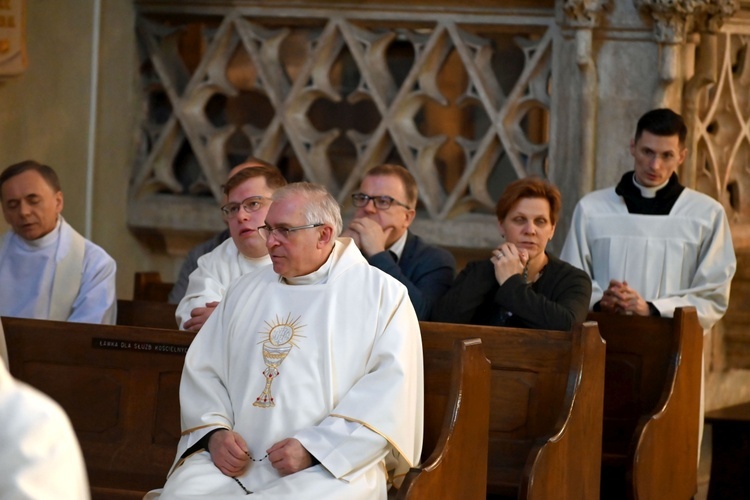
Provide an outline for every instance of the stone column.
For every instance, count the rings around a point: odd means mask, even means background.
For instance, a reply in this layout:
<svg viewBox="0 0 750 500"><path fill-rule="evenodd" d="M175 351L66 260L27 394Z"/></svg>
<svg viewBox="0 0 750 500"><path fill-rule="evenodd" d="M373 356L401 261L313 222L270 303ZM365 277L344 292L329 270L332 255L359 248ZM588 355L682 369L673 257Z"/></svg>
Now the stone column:
<svg viewBox="0 0 750 500"><path fill-rule="evenodd" d="M597 157L601 133L598 121L601 110L599 53L602 41L596 37L608 0L556 0L556 23L559 27L555 37L553 56L551 88L550 164L549 178L564 194L561 215L550 249L555 254L560 253L575 205L580 198L596 188Z"/></svg>
<svg viewBox="0 0 750 500"><path fill-rule="evenodd" d="M592 191L595 186L595 161L597 136L598 86L597 68L592 46L592 32L599 24L601 15L607 0L564 0L562 8L566 16L565 24L575 32L576 62L580 72L580 142L580 178L579 193L586 193Z"/></svg>

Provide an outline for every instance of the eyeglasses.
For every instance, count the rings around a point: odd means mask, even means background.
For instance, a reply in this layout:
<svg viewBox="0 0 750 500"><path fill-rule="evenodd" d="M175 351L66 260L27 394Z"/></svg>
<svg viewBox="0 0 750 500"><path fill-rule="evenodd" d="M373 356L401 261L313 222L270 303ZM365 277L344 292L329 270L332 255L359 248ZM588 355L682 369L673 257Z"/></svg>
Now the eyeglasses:
<svg viewBox="0 0 750 500"><path fill-rule="evenodd" d="M392 197L384 195L376 196L372 196L362 193L355 193L351 195L353 205L356 207L364 207L372 200L376 209L381 210L387 210L394 203L408 209L410 208L409 206L396 200Z"/></svg>
<svg viewBox="0 0 750 500"><path fill-rule="evenodd" d="M228 203L221 207L221 210L225 219L234 219L239 213L240 206L242 207L246 213L251 213L257 211L267 203L268 198L264 198L263 196L252 196L243 200L241 203L233 202Z"/></svg>
<svg viewBox="0 0 750 500"><path fill-rule="evenodd" d="M284 227L271 227L267 225L261 226L257 229L262 238L266 241L272 233L277 239L287 241L289 233L291 233L300 230L318 227L324 225L324 223L315 223L306 225L288 228Z"/></svg>

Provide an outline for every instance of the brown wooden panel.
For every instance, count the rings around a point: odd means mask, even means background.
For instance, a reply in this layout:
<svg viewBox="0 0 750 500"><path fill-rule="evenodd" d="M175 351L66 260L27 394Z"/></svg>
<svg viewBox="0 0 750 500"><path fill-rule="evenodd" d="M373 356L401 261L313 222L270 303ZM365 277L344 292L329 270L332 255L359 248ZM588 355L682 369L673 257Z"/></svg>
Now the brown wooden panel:
<svg viewBox="0 0 750 500"><path fill-rule="evenodd" d="M157 302L138 300L131 301L120 299L118 302L117 318L116 323L123 326L133 326L168 329L178 329L175 317L176 305L163 302Z"/></svg>
<svg viewBox="0 0 750 500"><path fill-rule="evenodd" d="M133 300L142 301L167 302L169 294L173 286L173 283L163 282L159 272L151 271L146 272L136 272L134 278L134 287Z"/></svg>
<svg viewBox="0 0 750 500"><path fill-rule="evenodd" d="M174 458L180 427L178 393L184 355L194 334L153 328L82 324L9 318L2 318L8 342L12 373L58 400L68 412L82 447L94 499L141 498L146 491L162 486ZM413 489L404 489L402 498L438 498L437 492L477 500L484 498L486 489L487 438L489 417L489 365L477 340L452 344L452 337L435 343L425 347L425 454L438 481L421 479Z"/></svg>
<svg viewBox="0 0 750 500"><path fill-rule="evenodd" d="M179 381L185 353L193 337L191 333L138 327L84 324L10 318L2 319L8 346L11 374L56 399L69 415L82 449L95 498L129 498L162 485L173 460L180 428L178 395ZM121 495L108 496L111 490L122 491Z"/></svg>
<svg viewBox="0 0 750 500"><path fill-rule="evenodd" d="M486 483L497 493L510 492L523 498L592 498L591 491L598 493L598 475L601 441L603 361L604 349L595 326L579 326L571 332L558 332L422 323L426 388L425 448L435 446L423 470L441 470L440 475L471 498L483 497ZM123 435L111 440L92 439L87 432L78 432L94 491L143 491L161 486L174 455L179 423L177 396L184 353L193 337L190 333L139 327L94 325L2 318L8 340L12 373L22 379L31 371L23 369L34 364L119 373L106 379L118 382L110 389L118 393ZM460 366L445 345L477 336L483 337L481 356L463 342ZM37 384L52 384L60 398L91 409L91 403L64 392L74 390L74 385L54 385L49 376L36 378ZM493 362L493 380L507 382L506 390L494 388L490 398L490 371L484 355ZM494 405L500 424L487 439L493 412L489 405ZM466 383L470 372L482 383ZM468 418L464 408L478 408ZM445 498L432 489L431 498ZM485 364L486 376L476 372ZM94 419L95 428L107 427ZM437 491L448 492L444 483ZM110 381L97 390L109 388ZM77 430L82 426L74 421Z"/></svg>
<svg viewBox="0 0 750 500"><path fill-rule="evenodd" d="M547 331L421 322L423 341L427 349L433 337L451 335L455 338L481 337L485 354L492 364L489 441L488 446L488 493L524 498L593 498L598 496L601 435L604 347L595 325L578 326L574 332ZM561 440L560 453L546 450L554 448L549 440ZM530 485L532 478L538 483L553 482L543 490L537 485ZM528 464L538 460L540 465Z"/></svg>
<svg viewBox="0 0 750 500"><path fill-rule="evenodd" d="M490 423L490 433L504 434L508 438L515 436L522 437L529 435L527 425L529 421L530 403L536 380L535 374L530 372L509 371L505 372L499 369L494 369L491 378L491 401L490 406L493 417Z"/></svg>
<svg viewBox="0 0 750 500"><path fill-rule="evenodd" d="M175 449L180 437L180 426L175 426L175 422L180 422L179 388L181 376L181 372L175 371L170 372L161 372L159 376L156 400L156 406L153 441L154 443L174 447Z"/></svg>
<svg viewBox="0 0 750 500"><path fill-rule="evenodd" d="M602 454L602 498L690 498L697 490L698 435L703 335L695 308L676 309L674 319L591 313L588 319L598 322L601 335L607 343Z"/></svg>
<svg viewBox="0 0 750 500"><path fill-rule="evenodd" d="M76 432L87 433L91 439L116 439L122 436L123 426L119 409L123 398L122 388L126 382L127 373L123 370L95 368L65 364L30 361L16 368L16 372L23 373L23 381L35 387L44 388L44 392L57 401L65 410L71 419L77 423Z"/></svg>
<svg viewBox="0 0 750 500"><path fill-rule="evenodd" d="M470 500L485 500L486 492L490 370L489 362L483 354L481 341L477 339L457 340L449 336L433 336L424 348L425 400L424 460L421 467L411 469L397 494L398 499L433 500L437 498L460 498Z"/></svg>

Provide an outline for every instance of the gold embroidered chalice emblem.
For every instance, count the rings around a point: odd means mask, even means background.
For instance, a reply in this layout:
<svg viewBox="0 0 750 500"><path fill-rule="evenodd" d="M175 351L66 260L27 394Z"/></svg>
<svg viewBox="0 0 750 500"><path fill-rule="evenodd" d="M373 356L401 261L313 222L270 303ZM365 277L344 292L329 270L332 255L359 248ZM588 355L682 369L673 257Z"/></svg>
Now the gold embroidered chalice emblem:
<svg viewBox="0 0 750 500"><path fill-rule="evenodd" d="M262 334L268 338L260 343L264 344L262 348L263 357L266 368L263 373L266 380L264 389L253 404L255 406L265 408L274 407L275 403L271 391L271 387L273 380L279 376L279 372L278 368L286 358L292 347L295 346L293 340L296 335L296 330L302 327L296 324L299 318L293 321L289 321L289 317L284 321L280 321L277 317L274 325L269 325L270 329Z"/></svg>

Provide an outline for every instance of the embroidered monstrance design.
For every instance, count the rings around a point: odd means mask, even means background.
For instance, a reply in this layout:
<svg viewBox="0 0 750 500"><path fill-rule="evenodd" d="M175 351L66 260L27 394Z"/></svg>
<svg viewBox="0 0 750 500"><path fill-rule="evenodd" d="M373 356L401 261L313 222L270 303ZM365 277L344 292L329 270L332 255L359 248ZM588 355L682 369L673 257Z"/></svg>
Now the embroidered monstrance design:
<svg viewBox="0 0 750 500"><path fill-rule="evenodd" d="M263 373L266 380L264 389L252 405L263 408L268 408L276 406L271 391L271 385L274 379L280 375L278 368L286 358L292 347L297 347L293 340L299 336L298 331L306 325L298 325L299 317L291 321L291 314L284 320L280 320L277 315L273 324L266 323L268 330L260 333L265 337L261 342L263 357L266 367Z"/></svg>

